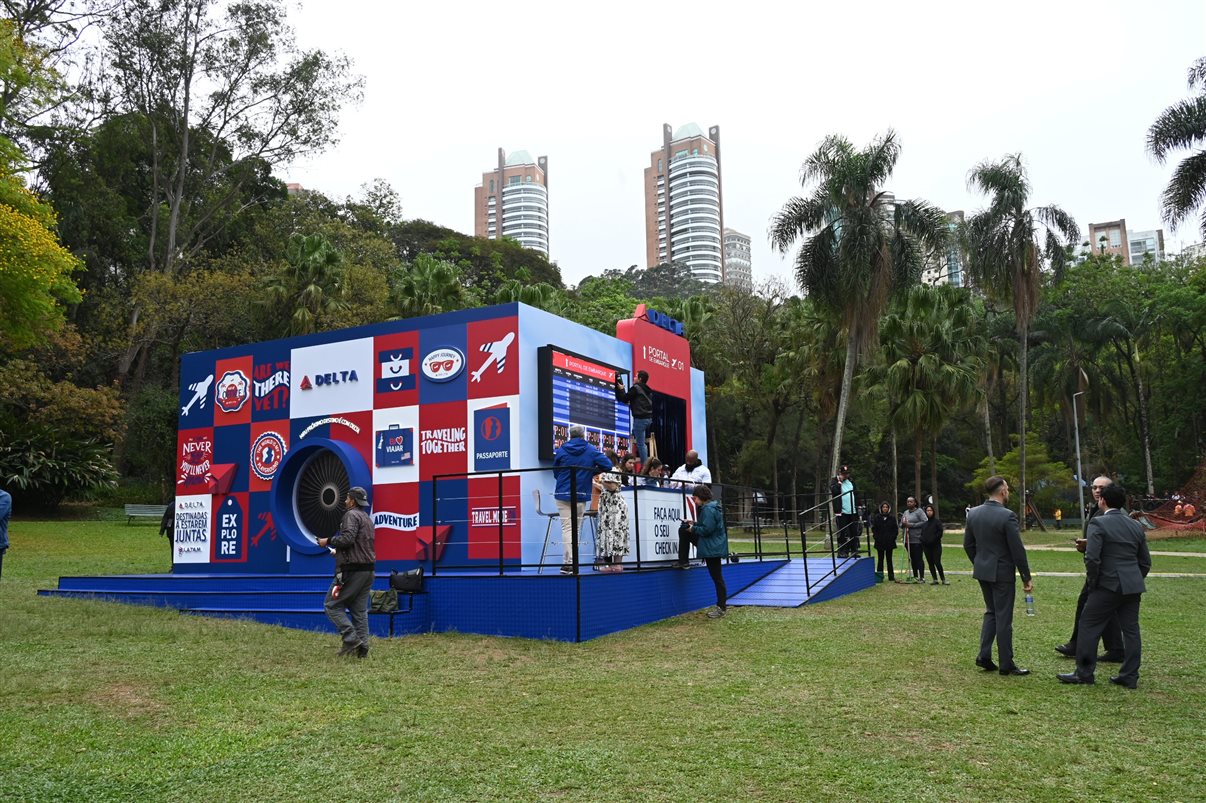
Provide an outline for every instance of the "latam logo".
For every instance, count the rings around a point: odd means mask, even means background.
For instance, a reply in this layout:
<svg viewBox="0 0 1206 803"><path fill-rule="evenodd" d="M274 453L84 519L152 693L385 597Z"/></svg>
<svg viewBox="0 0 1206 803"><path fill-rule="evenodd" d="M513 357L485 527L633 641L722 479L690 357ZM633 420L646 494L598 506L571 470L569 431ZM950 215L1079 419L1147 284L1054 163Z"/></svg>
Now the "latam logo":
<svg viewBox="0 0 1206 803"><path fill-rule="evenodd" d="M262 480L271 481L280 465L286 450L284 439L277 432L267 431L260 435L254 442L251 453L251 467L256 476Z"/></svg>
<svg viewBox="0 0 1206 803"><path fill-rule="evenodd" d="M464 369L466 360L463 353L455 347L441 347L429 352L422 360L422 372L431 382L448 382L459 376Z"/></svg>
<svg viewBox="0 0 1206 803"><path fill-rule="evenodd" d="M403 514L385 511L378 511L373 514L372 519L375 528L388 529L407 532L416 530L419 526L419 513Z"/></svg>
<svg viewBox="0 0 1206 803"><path fill-rule="evenodd" d="M415 375L412 367L413 355L413 348L403 348L396 350L383 350L378 352L378 376L376 382L376 389L378 393L385 393L411 390L415 389Z"/></svg>
<svg viewBox="0 0 1206 803"><path fill-rule="evenodd" d="M302 390L310 390L316 387L323 387L358 382L357 372L353 370L340 371L318 374L314 375L313 383L308 375L304 375L299 387Z"/></svg>
<svg viewBox="0 0 1206 803"><path fill-rule="evenodd" d="M243 407L250 395L250 383L246 375L241 370L232 370L223 374L215 389L215 403L224 413L233 413L238 411Z"/></svg>
<svg viewBox="0 0 1206 803"><path fill-rule="evenodd" d="M467 427L449 427L451 428L427 429L421 430L421 443L420 450L421 454L434 454L463 453L467 452Z"/></svg>

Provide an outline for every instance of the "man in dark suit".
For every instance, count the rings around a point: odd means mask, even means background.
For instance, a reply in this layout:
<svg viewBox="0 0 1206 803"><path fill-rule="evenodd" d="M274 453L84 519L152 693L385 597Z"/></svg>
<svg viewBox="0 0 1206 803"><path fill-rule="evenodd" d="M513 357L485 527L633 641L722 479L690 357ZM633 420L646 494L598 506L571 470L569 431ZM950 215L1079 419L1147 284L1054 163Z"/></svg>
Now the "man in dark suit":
<svg viewBox="0 0 1206 803"><path fill-rule="evenodd" d="M1014 661L1012 641L1012 624L1016 585L1015 572L1021 575L1024 590L1029 594L1034 588L1016 514L1008 508L1009 488L1004 477L992 476L984 484L989 498L985 503L972 509L967 516L964 548L973 565L973 577L979 581L986 606L981 632L980 649L975 664L986 671L998 670L1001 675L1029 675L1031 670L1019 668ZM1000 667L992 662L992 645L996 639Z"/></svg>
<svg viewBox="0 0 1206 803"><path fill-rule="evenodd" d="M1097 659L1097 642L1110 619L1117 615L1123 635L1124 657L1119 674L1110 678L1110 682L1132 689L1137 688L1141 658L1139 615L1141 596L1146 590L1144 580L1151 568L1151 560L1143 527L1122 512L1126 497L1125 489L1113 482L1100 492L1107 510L1091 521L1087 529L1087 543L1084 557L1088 578L1087 585L1092 589L1080 620L1075 672L1057 674L1062 683L1079 684L1094 684Z"/></svg>
<svg viewBox="0 0 1206 803"><path fill-rule="evenodd" d="M1123 643L1121 629L1116 616L1106 624L1101 636L1105 652L1097 658L1101 662L1121 662L1123 658ZM1075 614L1073 631L1068 641L1055 647L1056 651L1068 658L1075 658L1081 617L1085 605L1092 590L1086 582L1078 598ZM1094 503L1089 509L1086 524L1104 510L1099 492L1113 481L1109 477L1098 476L1091 485ZM1086 543L1082 537L1077 540L1077 548L1084 553Z"/></svg>

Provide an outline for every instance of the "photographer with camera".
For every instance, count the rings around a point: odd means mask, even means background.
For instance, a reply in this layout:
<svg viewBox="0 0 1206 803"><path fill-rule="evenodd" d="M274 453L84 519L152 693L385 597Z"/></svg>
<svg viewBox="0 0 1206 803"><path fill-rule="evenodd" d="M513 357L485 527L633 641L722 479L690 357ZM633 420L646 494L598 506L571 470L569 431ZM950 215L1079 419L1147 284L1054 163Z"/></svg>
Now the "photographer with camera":
<svg viewBox="0 0 1206 803"><path fill-rule="evenodd" d="M698 557L703 558L715 587L717 602L716 607L708 612L707 617L716 619L725 616L727 608L727 591L722 572L722 563L729 553L726 528L719 504L714 500L711 488L704 484L698 484L691 490L697 506L697 513L695 522L682 522L679 529L679 558L674 567L684 569L689 567L690 546L696 546Z"/></svg>
<svg viewBox="0 0 1206 803"><path fill-rule="evenodd" d="M338 656L355 655L360 658L367 657L369 649L368 612L375 566L375 534L372 520L364 509L368 507L367 493L364 488L357 486L349 489L345 502L346 511L341 521L339 533L330 538L317 538L318 546L333 550L335 555L335 576L324 603L326 614L339 631L343 643Z"/></svg>

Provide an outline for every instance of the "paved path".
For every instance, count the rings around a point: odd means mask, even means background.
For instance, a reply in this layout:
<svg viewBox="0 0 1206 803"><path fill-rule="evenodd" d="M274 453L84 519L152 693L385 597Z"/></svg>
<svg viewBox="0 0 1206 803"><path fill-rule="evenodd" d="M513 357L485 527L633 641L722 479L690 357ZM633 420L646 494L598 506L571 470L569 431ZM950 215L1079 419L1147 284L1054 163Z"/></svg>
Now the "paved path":
<svg viewBox="0 0 1206 803"><path fill-rule="evenodd" d="M1149 550L1152 556L1173 557L1183 557L1206 558L1206 553L1196 552L1172 551L1163 551ZM1037 545L1026 545L1026 550L1069 552L1074 552L1079 551L1073 546Z"/></svg>
<svg viewBox="0 0 1206 803"><path fill-rule="evenodd" d="M1152 572L1146 576L1153 578L1206 578L1206 573L1174 573ZM1031 574L1038 577L1075 577L1084 578L1084 572L1052 572L1036 571ZM965 571L947 571L946 575L954 575L969 576L973 573Z"/></svg>

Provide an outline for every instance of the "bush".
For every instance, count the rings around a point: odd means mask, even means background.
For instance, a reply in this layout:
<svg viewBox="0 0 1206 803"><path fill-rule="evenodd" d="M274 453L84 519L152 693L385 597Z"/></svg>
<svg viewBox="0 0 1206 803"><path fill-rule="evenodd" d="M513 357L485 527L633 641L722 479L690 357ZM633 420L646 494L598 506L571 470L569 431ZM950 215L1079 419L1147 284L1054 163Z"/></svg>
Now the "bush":
<svg viewBox="0 0 1206 803"><path fill-rule="evenodd" d="M88 499L100 489L115 485L118 476L111 462L111 446L95 438L82 438L42 425L21 424L10 418L0 424L0 480L15 498L28 507L50 509L57 507L66 498Z"/></svg>

